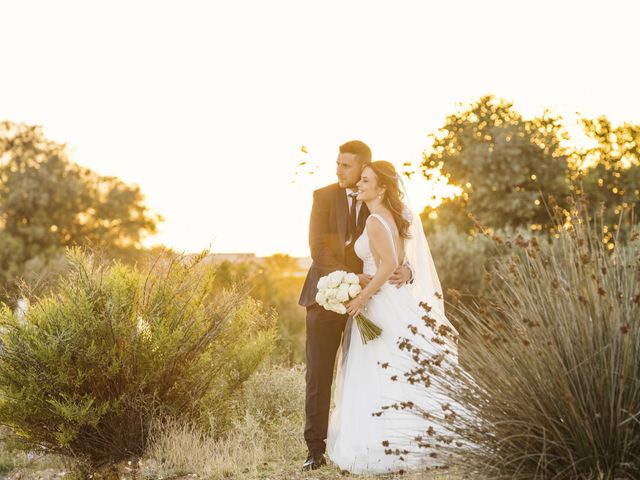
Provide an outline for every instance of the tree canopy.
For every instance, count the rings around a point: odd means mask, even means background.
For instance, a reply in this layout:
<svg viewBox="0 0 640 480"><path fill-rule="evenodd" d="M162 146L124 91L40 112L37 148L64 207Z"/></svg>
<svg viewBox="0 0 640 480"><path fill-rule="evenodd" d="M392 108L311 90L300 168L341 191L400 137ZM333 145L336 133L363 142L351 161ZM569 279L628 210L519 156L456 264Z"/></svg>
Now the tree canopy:
<svg viewBox="0 0 640 480"><path fill-rule="evenodd" d="M452 224L462 231L474 231L472 217L491 229L527 227L532 230L554 232L554 224L548 211L550 198L568 213L566 198L573 193L580 196L596 209L604 205L606 226L612 230L621 212L636 205L640 197L640 157L638 147L640 140L640 126L627 123L614 128L605 116L594 120L582 118L581 125L589 142L586 146L577 144L570 136L562 118L548 111L532 119L526 119L515 110L511 102L487 95L446 117L445 123L432 137L432 144L424 154L421 169L428 179L436 170L462 189L462 195L446 200L434 210L428 209L425 221L430 229Z"/></svg>
<svg viewBox="0 0 640 480"><path fill-rule="evenodd" d="M70 161L66 145L50 140L45 136L41 127L4 121L0 123L0 271L0 282L6 289L13 279L21 276L28 262L36 262L45 266L67 246L97 246L115 256L132 249L139 249L144 236L155 234L162 217L150 212L144 201L144 197L138 185L129 185L114 177L104 176Z"/></svg>

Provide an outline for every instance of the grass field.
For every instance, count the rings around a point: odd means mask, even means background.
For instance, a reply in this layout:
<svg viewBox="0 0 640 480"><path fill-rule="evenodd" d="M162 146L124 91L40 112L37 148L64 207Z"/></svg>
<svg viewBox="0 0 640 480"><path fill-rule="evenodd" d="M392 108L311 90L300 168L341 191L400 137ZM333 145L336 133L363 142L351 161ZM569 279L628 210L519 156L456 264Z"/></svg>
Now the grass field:
<svg viewBox="0 0 640 480"><path fill-rule="evenodd" d="M187 472L157 475L154 468L149 469L147 462L143 459L140 467L130 465L126 462L101 470L94 475L93 479L169 479L173 480L195 478L220 478L244 480L344 480L352 478L363 480L387 480L400 478L404 480L457 480L461 478L447 471L433 472L419 472L401 475L382 475L378 476L350 475L341 474L336 466L329 465L318 470L309 472L302 472L300 467L304 459L300 458L287 464L275 462L267 462L250 472L222 476L205 477L192 473ZM78 475L71 471L56 457L40 457L28 462L20 461L21 466L4 473L0 477L9 480L51 480L63 478L78 478Z"/></svg>

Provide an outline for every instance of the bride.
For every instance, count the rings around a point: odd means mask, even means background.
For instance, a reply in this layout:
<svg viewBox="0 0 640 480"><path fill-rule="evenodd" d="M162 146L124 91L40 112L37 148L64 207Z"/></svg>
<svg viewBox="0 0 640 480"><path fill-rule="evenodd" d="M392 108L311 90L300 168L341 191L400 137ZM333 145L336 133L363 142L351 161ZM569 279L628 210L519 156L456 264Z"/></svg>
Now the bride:
<svg viewBox="0 0 640 480"><path fill-rule="evenodd" d="M448 433L436 419L442 417L451 402L437 377L430 365L416 373L416 363L412 353L402 348L402 339L410 339L412 347L419 347L424 358L439 359L452 363L457 363L456 332L445 316L440 285L419 218L415 213L411 214L403 202L402 182L391 163L377 160L364 168L359 182L357 199L365 202L370 211L364 231L355 244L355 252L363 262L364 273L374 276L369 284L347 306L350 319L345 330L338 369L335 395L335 407L330 416L327 443L327 454L340 469L353 473L386 473L442 466L446 460L436 442L428 442L436 436L442 437ZM383 329L380 337L363 344L352 316L360 312ZM396 287L387 282L391 274L407 258L415 272L413 284ZM404 374L413 371L411 377Z"/></svg>

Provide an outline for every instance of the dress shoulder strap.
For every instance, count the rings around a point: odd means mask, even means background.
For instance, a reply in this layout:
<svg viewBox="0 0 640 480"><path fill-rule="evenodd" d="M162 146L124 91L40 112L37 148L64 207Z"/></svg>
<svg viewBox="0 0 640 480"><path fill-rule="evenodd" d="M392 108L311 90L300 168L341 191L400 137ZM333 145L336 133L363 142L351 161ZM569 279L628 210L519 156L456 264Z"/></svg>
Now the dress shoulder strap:
<svg viewBox="0 0 640 480"><path fill-rule="evenodd" d="M395 254L397 257L397 249L396 244L392 230L385 219L381 215L374 213L370 213L369 218L373 217L378 219L387 231L388 232L393 244Z"/></svg>

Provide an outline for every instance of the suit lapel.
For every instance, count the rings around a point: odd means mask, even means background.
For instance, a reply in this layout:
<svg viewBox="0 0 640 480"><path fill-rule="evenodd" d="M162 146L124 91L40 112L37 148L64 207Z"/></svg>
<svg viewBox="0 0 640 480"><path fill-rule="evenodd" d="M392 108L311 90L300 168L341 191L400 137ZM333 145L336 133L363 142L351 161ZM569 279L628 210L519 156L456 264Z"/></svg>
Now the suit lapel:
<svg viewBox="0 0 640 480"><path fill-rule="evenodd" d="M360 236L362 233L364 229L369 212L367 205L363 202L360 208L357 225L357 236L356 238Z"/></svg>
<svg viewBox="0 0 640 480"><path fill-rule="evenodd" d="M338 188L336 192L336 214L337 226L338 238L340 242L340 246L344 246L346 239L346 233L348 217L348 202L346 194L344 189Z"/></svg>

